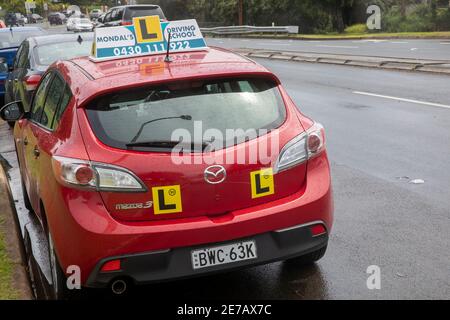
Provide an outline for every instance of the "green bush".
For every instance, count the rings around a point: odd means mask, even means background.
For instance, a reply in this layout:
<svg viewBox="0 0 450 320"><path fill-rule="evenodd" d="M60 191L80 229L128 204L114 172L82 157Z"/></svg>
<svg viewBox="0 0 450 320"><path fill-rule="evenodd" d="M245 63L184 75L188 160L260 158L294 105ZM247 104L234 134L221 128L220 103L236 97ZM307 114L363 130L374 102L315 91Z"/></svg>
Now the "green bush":
<svg viewBox="0 0 450 320"><path fill-rule="evenodd" d="M367 28L366 24L355 24L348 27L344 30L345 33L352 34L359 34L366 33L368 29Z"/></svg>
<svg viewBox="0 0 450 320"><path fill-rule="evenodd" d="M450 30L450 8L446 8L448 9L440 9L437 11L436 24L436 31L446 31Z"/></svg>
<svg viewBox="0 0 450 320"><path fill-rule="evenodd" d="M383 31L388 32L423 32L434 31L436 28L436 21L435 16L432 9L428 5L422 4L424 5L417 5L414 11L402 17L399 7L396 6L392 7L384 17L382 17L382 27Z"/></svg>

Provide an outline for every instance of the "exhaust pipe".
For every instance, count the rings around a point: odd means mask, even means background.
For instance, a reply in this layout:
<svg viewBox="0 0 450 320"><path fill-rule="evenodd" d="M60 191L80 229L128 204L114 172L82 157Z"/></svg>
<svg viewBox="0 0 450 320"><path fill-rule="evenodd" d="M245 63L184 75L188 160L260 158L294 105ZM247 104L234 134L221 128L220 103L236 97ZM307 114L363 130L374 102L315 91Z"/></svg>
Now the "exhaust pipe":
<svg viewBox="0 0 450 320"><path fill-rule="evenodd" d="M121 279L117 279L119 280L114 280L111 285L111 289L114 295L122 295L127 291L128 285L126 281Z"/></svg>

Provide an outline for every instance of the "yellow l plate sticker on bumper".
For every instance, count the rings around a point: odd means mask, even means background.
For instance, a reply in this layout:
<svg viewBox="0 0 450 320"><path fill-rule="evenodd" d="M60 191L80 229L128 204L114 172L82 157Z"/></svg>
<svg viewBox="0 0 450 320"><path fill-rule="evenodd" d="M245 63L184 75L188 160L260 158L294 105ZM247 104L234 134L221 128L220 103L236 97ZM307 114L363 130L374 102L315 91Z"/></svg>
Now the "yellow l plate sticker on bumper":
<svg viewBox="0 0 450 320"><path fill-rule="evenodd" d="M179 185L173 186L156 187L152 188L152 192L154 207L154 211L155 215L168 214L178 213L182 212L182 207L181 192Z"/></svg>
<svg viewBox="0 0 450 320"><path fill-rule="evenodd" d="M273 170L270 168L266 168L268 169L264 169L252 172L250 174L251 183L252 199L263 197L271 195L275 193L274 186Z"/></svg>

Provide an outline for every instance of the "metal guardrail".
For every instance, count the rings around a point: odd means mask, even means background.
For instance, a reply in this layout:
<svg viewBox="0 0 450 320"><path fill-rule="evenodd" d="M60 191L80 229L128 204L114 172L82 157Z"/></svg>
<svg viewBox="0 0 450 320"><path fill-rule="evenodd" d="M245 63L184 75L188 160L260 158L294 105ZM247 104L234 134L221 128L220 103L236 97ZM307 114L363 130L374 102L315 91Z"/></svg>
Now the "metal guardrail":
<svg viewBox="0 0 450 320"><path fill-rule="evenodd" d="M298 26L227 26L225 27L201 28L202 33L210 34L225 35L239 34L262 33L279 33L298 34L299 28Z"/></svg>

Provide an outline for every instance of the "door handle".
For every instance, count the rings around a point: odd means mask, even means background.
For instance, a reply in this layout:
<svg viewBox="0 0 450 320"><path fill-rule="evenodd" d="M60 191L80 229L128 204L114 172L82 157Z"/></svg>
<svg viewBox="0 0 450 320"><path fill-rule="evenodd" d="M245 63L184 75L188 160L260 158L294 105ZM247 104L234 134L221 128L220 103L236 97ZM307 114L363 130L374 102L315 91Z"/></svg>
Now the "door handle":
<svg viewBox="0 0 450 320"><path fill-rule="evenodd" d="M23 141L23 143L26 147L28 144L28 140L26 136Z"/></svg>
<svg viewBox="0 0 450 320"><path fill-rule="evenodd" d="M40 152L37 146L35 146L33 150L33 153L36 158L38 158L40 156Z"/></svg>

